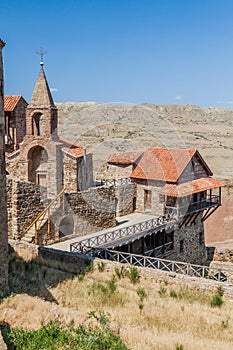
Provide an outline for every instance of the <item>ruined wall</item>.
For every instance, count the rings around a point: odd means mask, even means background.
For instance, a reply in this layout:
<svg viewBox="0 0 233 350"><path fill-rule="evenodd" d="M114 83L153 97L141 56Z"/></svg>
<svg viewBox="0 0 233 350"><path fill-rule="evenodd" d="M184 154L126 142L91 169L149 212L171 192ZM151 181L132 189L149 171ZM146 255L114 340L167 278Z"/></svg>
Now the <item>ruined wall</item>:
<svg viewBox="0 0 233 350"><path fill-rule="evenodd" d="M66 194L66 211L67 215L73 215L74 221L74 233L81 236L88 233L97 231L104 228L113 227L116 225L115 207L115 191L114 187L107 187L103 186L103 187L90 188L89 190L80 192Z"/></svg>
<svg viewBox="0 0 233 350"><path fill-rule="evenodd" d="M10 238L19 239L23 236L25 230L45 207L46 203L43 203L44 197L43 188L37 185L7 178L7 201L8 213L9 236Z"/></svg>
<svg viewBox="0 0 233 350"><path fill-rule="evenodd" d="M116 214L117 216L121 216L130 214L134 211L134 207L136 198L136 184L132 183L125 183L127 184L118 185L116 186L115 193L117 201L116 210Z"/></svg>
<svg viewBox="0 0 233 350"><path fill-rule="evenodd" d="M16 137L16 142L15 149L18 149L19 147L19 143L21 143L22 142L24 137L26 134L26 111L27 103L21 98L16 107L14 112L15 118Z"/></svg>

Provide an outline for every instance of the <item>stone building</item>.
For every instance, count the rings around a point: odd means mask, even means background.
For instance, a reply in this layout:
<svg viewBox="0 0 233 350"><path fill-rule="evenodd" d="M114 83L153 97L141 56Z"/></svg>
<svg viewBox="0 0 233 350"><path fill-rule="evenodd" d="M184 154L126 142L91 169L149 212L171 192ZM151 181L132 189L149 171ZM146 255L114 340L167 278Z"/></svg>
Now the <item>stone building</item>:
<svg viewBox="0 0 233 350"><path fill-rule="evenodd" d="M47 197L52 198L58 194L64 187L67 192L73 192L85 190L93 185L92 154L86 149L63 138L58 136L58 112L53 100L44 71L43 62L41 62L41 67L37 81L30 101L26 109L26 134L15 152L8 154L7 161L7 170L11 177L19 180L33 183L47 188ZM24 133L24 125L22 131L18 128L17 133L21 135Z"/></svg>
<svg viewBox="0 0 233 350"><path fill-rule="evenodd" d="M1 207L0 214L0 243L1 241L0 248L0 291L2 292L8 288L8 239L7 216L7 211L6 188L6 178L5 161L4 136L5 132L4 109L4 89L3 70L2 53L2 49L5 45L4 41L0 39L0 209Z"/></svg>
<svg viewBox="0 0 233 350"><path fill-rule="evenodd" d="M11 152L18 149L20 144L23 140L23 139L26 134L26 109L28 104L22 96L4 96L4 101L5 123L5 140L6 150Z"/></svg>
<svg viewBox="0 0 233 350"><path fill-rule="evenodd" d="M226 185L212 178L212 172L197 150L193 149L173 149L150 148L140 153L131 153L113 154L108 161L111 173L115 172L117 175L129 177L131 181L136 184L136 194L134 200L134 206L136 211L161 216L166 216L169 220L174 222L173 228L168 231L164 230L155 236L148 238L146 243L142 240L138 247L139 251L147 245L155 248L162 245L169 246L169 254L173 251L172 259L187 261L191 263L203 263L206 259L206 250L204 242L204 222L221 204L221 187ZM153 238L153 242L149 240Z"/></svg>

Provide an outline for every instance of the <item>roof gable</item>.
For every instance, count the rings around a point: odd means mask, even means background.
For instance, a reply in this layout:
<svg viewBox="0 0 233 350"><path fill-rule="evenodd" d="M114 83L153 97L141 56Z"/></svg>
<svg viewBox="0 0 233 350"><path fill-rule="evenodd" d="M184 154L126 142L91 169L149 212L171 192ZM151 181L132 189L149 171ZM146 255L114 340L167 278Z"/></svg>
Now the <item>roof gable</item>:
<svg viewBox="0 0 233 350"><path fill-rule="evenodd" d="M107 161L107 163L115 165L131 165L135 163L142 153L143 152L124 152L120 153L115 153L111 155Z"/></svg>
<svg viewBox="0 0 233 350"><path fill-rule="evenodd" d="M156 180L170 182L177 182L182 173L189 163L192 158L197 151L194 149L177 149L155 148L148 148L143 154L137 165L133 171L130 176L131 178L140 179Z"/></svg>
<svg viewBox="0 0 233 350"><path fill-rule="evenodd" d="M5 95L4 98L4 111L6 112L10 112L14 111L14 110L19 102L21 100L25 102L26 105L27 103L21 95Z"/></svg>

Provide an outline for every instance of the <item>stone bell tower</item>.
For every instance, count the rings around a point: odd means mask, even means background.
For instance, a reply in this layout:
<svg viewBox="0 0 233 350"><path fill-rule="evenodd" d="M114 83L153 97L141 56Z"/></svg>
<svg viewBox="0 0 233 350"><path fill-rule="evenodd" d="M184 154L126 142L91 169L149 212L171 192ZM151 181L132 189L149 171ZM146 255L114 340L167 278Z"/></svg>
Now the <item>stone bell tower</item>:
<svg viewBox="0 0 233 350"><path fill-rule="evenodd" d="M5 161L4 138L5 129L4 112L4 91L3 84L4 84L3 75L2 49L5 45L4 41L0 39L0 292L8 289L8 236L7 213L6 186L6 174Z"/></svg>

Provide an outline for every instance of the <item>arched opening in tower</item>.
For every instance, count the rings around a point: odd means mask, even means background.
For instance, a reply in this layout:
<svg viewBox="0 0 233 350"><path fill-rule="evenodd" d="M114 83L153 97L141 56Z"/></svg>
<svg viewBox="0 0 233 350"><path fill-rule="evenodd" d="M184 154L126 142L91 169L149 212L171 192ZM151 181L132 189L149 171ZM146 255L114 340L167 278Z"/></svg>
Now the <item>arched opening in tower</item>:
<svg viewBox="0 0 233 350"><path fill-rule="evenodd" d="M46 187L47 187L47 168L48 156L47 152L43 147L39 146L35 146L30 149L28 153L28 180L33 183Z"/></svg>

